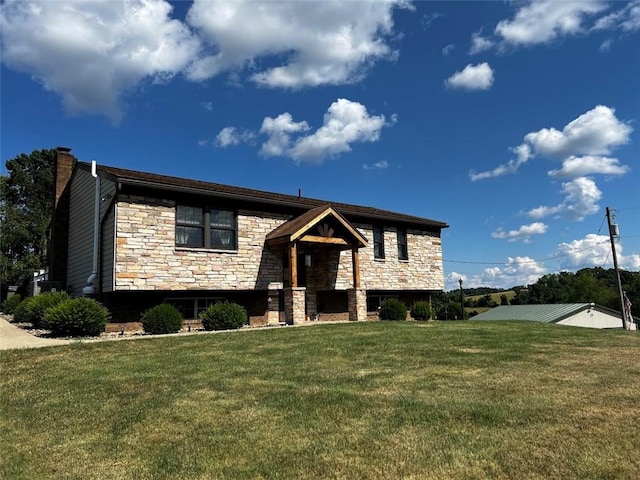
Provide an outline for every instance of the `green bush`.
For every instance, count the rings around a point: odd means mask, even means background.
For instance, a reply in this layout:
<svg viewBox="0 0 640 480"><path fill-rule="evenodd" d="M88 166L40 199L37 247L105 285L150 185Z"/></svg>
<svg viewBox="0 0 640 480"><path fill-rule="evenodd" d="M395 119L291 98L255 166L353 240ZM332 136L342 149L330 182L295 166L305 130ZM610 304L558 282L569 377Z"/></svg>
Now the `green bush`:
<svg viewBox="0 0 640 480"><path fill-rule="evenodd" d="M49 308L46 312L43 326L51 331L53 336L94 336L104 332L105 327L109 314L108 310L100 303L90 298L82 297L81 298L67 299Z"/></svg>
<svg viewBox="0 0 640 480"><path fill-rule="evenodd" d="M411 312L410 313L412 318L416 320L421 321L429 320L431 314L431 310L428 302L424 301L415 302L411 308Z"/></svg>
<svg viewBox="0 0 640 480"><path fill-rule="evenodd" d="M379 312L379 316L380 320L406 320L407 309L403 302L396 298L392 298L383 302L380 308Z"/></svg>
<svg viewBox="0 0 640 480"><path fill-rule="evenodd" d="M22 301L14 311L14 322L25 323L31 323L35 329L44 327L43 323L46 311L50 308L70 298L66 292L47 292L31 297L29 297Z"/></svg>
<svg viewBox="0 0 640 480"><path fill-rule="evenodd" d="M237 304L230 302L223 302L211 305L205 312L201 313L200 318L202 322L203 326L206 330L217 330L236 329L240 328L247 323L247 314L244 308Z"/></svg>
<svg viewBox="0 0 640 480"><path fill-rule="evenodd" d="M9 315L13 314L16 308L18 307L22 300L20 294L15 294L6 299L2 304L1 308L4 313Z"/></svg>
<svg viewBox="0 0 640 480"><path fill-rule="evenodd" d="M141 320L145 332L152 334L165 334L178 332L182 328L183 318L180 312L172 305L165 303L154 306L143 313Z"/></svg>

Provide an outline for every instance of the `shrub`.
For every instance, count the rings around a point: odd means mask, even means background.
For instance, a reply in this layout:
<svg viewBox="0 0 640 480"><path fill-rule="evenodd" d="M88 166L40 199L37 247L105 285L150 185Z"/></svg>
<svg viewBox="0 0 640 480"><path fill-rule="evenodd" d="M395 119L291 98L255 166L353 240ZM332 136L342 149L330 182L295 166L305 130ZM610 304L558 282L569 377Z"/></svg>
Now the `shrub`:
<svg viewBox="0 0 640 480"><path fill-rule="evenodd" d="M31 323L34 328L40 328L44 326L43 323L46 311L50 308L70 298L66 292L46 292L26 299L20 303L14 312L14 321L22 323Z"/></svg>
<svg viewBox="0 0 640 480"><path fill-rule="evenodd" d="M383 302L380 308L379 315L380 320L406 320L407 309L403 302L398 299L392 298Z"/></svg>
<svg viewBox="0 0 640 480"><path fill-rule="evenodd" d="M411 308L411 312L410 313L412 318L419 321L424 321L429 319L431 315L431 310L428 302L424 301L415 302Z"/></svg>
<svg viewBox="0 0 640 480"><path fill-rule="evenodd" d="M82 297L81 298L69 299L63 301L49 308L46 312L43 326L51 330L53 336L93 336L98 335L103 332L109 315L108 310L100 303L90 298Z"/></svg>
<svg viewBox="0 0 640 480"><path fill-rule="evenodd" d="M9 315L13 314L16 308L18 307L22 300L21 296L17 293L6 299L2 304L1 308L4 313Z"/></svg>
<svg viewBox="0 0 640 480"><path fill-rule="evenodd" d="M200 315L203 326L206 330L214 330L237 329L247 323L247 314L244 308L236 303L227 302L212 304L208 309Z"/></svg>
<svg viewBox="0 0 640 480"><path fill-rule="evenodd" d="M180 312L172 305L165 303L154 306L142 314L141 320L145 332L153 334L165 334L178 332L182 328L183 318Z"/></svg>

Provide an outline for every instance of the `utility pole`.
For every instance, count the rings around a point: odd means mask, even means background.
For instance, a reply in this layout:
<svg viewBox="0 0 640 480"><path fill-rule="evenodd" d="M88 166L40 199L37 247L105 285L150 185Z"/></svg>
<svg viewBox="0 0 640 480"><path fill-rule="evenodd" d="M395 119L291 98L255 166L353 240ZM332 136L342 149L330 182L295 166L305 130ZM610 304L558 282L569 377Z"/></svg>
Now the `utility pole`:
<svg viewBox="0 0 640 480"><path fill-rule="evenodd" d="M610 240L611 244L612 254L617 281L619 297L620 301L622 324L623 329L626 329L626 317L624 297L621 281L620 275L618 267L617 258L615 247L614 236L618 235L617 227L615 233L611 219L612 221L612 216L610 208L606 206L606 212L608 224Z"/></svg>
<svg viewBox="0 0 640 480"><path fill-rule="evenodd" d="M460 296L461 312L461 316L463 321L465 319L464 310L464 302L463 291L462 284L463 286L463 281L462 277L459 278L460 292Z"/></svg>

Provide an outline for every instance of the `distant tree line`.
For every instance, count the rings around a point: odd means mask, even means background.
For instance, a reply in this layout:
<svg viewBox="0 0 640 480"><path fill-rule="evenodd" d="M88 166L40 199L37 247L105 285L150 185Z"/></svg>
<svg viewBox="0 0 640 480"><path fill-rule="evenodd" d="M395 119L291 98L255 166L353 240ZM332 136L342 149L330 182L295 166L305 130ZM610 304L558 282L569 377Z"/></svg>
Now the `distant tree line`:
<svg viewBox="0 0 640 480"><path fill-rule="evenodd" d="M604 269L600 267L582 269L576 272L564 272L545 275L535 283L527 286L517 286L507 290L493 289L463 289L465 308L469 309L478 308L491 308L501 305L550 304L567 303L594 303L620 312L620 303L615 269ZM633 272L621 270L620 275L623 288L632 304L632 315L640 317L640 272ZM458 288L451 291L436 295L434 299L434 310L439 319L444 319L444 315L451 311L459 317L460 309L460 292ZM516 293L510 301L505 293L511 290ZM499 302L494 299L496 295L490 295L500 293Z"/></svg>

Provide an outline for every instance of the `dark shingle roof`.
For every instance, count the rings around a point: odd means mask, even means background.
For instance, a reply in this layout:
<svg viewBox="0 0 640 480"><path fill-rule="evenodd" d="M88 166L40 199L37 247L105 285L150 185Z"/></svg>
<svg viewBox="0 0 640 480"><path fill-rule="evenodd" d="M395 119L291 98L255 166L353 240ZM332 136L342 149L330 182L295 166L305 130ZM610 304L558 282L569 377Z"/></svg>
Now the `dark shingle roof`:
<svg viewBox="0 0 640 480"><path fill-rule="evenodd" d="M98 166L98 171L114 176L119 183L135 186L209 195L247 201L253 201L264 204L278 205L306 210L322 206L331 205L344 215L354 217L378 220L399 222L438 229L447 228L448 224L435 220L369 207L294 196L202 181L162 175L106 166ZM86 168L91 165L83 161L78 163Z"/></svg>

